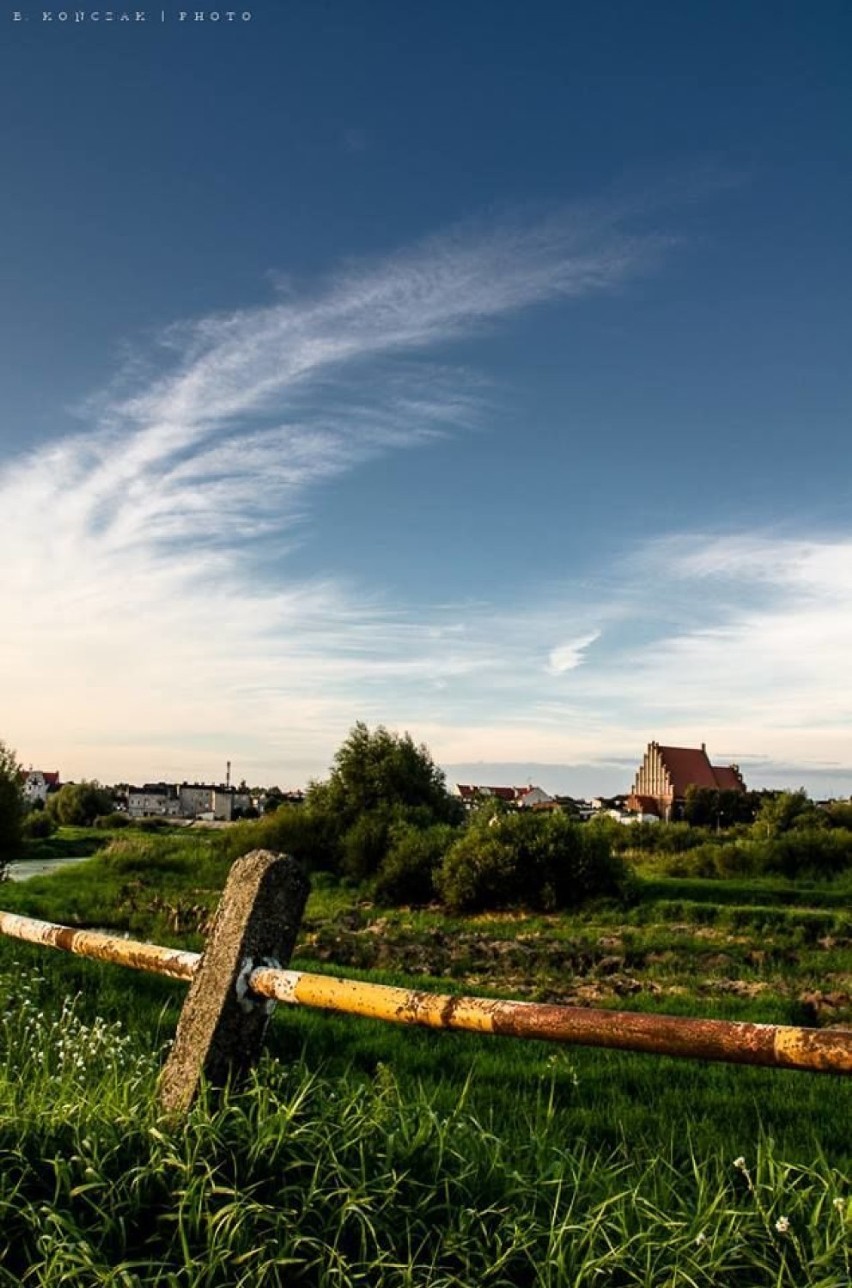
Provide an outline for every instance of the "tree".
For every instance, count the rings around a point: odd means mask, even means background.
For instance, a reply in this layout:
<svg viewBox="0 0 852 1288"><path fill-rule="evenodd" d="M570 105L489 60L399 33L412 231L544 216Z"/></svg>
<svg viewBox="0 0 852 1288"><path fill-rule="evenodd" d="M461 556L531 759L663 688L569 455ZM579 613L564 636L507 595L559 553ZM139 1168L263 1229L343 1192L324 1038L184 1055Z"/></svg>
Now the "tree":
<svg viewBox="0 0 852 1288"><path fill-rule="evenodd" d="M49 798L47 807L59 823L65 825L90 826L97 817L112 812L115 803L111 792L95 781L83 781L79 783L69 783L64 785L59 792Z"/></svg>
<svg viewBox="0 0 852 1288"><path fill-rule="evenodd" d="M765 796L758 812L752 828L752 834L759 839L773 839L793 830L818 829L827 826L827 821L825 816L810 799L804 789L800 788L796 792L785 791Z"/></svg>
<svg viewBox="0 0 852 1288"><path fill-rule="evenodd" d="M25 810L21 784L21 771L14 752L0 740L0 879L5 876L7 864L19 855L22 847L22 826Z"/></svg>
<svg viewBox="0 0 852 1288"><path fill-rule="evenodd" d="M348 826L365 812L399 806L408 809L425 809L437 821L460 821L462 808L447 791L444 773L434 764L426 745L416 745L409 734L398 735L379 725L373 732L362 722L357 722L335 756L331 776L325 784L312 784L308 797L321 795L324 803L335 810Z"/></svg>
<svg viewBox="0 0 852 1288"><path fill-rule="evenodd" d="M335 756L329 780L309 785L306 804L311 812L333 821L339 840L338 852L344 872L360 881L376 872L389 849L392 826L403 823L424 829L438 823L460 822L464 813L460 803L448 793L443 772L435 765L426 746L415 744L408 732L400 736L380 726L371 731L365 723L357 722Z"/></svg>

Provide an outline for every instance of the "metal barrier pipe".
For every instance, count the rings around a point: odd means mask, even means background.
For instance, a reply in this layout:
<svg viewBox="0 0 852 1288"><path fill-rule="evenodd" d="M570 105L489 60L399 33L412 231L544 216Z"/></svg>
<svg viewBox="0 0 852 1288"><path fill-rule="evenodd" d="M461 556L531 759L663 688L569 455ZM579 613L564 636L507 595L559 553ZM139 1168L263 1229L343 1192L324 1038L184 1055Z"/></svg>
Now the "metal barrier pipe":
<svg viewBox="0 0 852 1288"><path fill-rule="evenodd" d="M746 1022L683 1017L442 994L271 967L257 967L249 974L248 987L257 995L287 1003L406 1024L637 1051L671 1056L843 1074L852 1074L852 1030L813 1029ZM39 945L60 948L80 955L190 981L202 956L197 953L165 948L93 931L75 929L0 911L0 933Z"/></svg>
<svg viewBox="0 0 852 1288"><path fill-rule="evenodd" d="M91 930L75 929L6 912L0 912L0 933L38 945L58 948L83 956L188 981L192 979L200 957L199 953L167 948Z"/></svg>
<svg viewBox="0 0 852 1288"><path fill-rule="evenodd" d="M847 1074L852 1073L852 1032L630 1012L439 994L297 971L260 968L251 973L249 985L253 992L287 1003L354 1014L397 1023L622 1049L688 1058Z"/></svg>

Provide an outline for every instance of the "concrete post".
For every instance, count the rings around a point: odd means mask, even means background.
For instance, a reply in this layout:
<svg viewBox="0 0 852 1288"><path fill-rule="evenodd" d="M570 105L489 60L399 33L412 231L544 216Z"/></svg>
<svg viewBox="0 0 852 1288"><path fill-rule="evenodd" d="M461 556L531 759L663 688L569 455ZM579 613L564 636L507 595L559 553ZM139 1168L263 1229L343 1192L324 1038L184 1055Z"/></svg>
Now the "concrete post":
<svg viewBox="0 0 852 1288"><path fill-rule="evenodd" d="M195 973L178 1024L175 1039L158 1085L161 1108L173 1115L187 1112L204 1075L213 1086L221 1086L230 1079L238 1079L259 1057L273 1002L251 996L247 982L252 970L262 965L287 965L294 947L310 885L294 859L260 850L239 858L230 872L202 958Z"/></svg>

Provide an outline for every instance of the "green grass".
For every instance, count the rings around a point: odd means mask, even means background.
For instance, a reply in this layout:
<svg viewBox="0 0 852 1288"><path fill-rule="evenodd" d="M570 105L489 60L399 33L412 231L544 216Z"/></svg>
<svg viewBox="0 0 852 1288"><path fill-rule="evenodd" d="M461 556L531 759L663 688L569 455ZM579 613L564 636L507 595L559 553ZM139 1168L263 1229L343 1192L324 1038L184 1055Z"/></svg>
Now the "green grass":
<svg viewBox="0 0 852 1288"><path fill-rule="evenodd" d="M798 882L779 877L745 878L741 879L661 876L647 872L640 863L636 869L638 875L636 898L643 902L654 902L661 898L672 900L680 899L695 902L707 902L717 905L733 904L790 905L823 908L849 908L852 903L852 879L846 874L832 881L808 881Z"/></svg>
<svg viewBox="0 0 852 1288"><path fill-rule="evenodd" d="M0 1023L0 1281L10 1284L315 1285L616 1285L735 1284L840 1288L849 1281L850 1185L822 1151L813 1148L807 1162L792 1162L756 1115L749 1137L738 1136L736 1154L721 1118L714 1138L697 1131L683 1139L667 1113L673 1097L661 1097L652 1138L623 1113L626 1095L646 1090L635 1084L638 1057L609 1058L609 1083L621 1064L621 1116L602 1134L589 1118L615 1109L604 1086L590 1078L592 1051L526 1068L509 1112L492 1090L508 1069L477 1061L484 1045L441 1035L417 1035L430 1080L412 1078L420 1061L364 1063L358 1051L320 1059L310 1038L298 1050L292 1016L275 1026L269 1053L246 1090L199 1103L182 1127L159 1120L155 1103L156 1035L141 1024L94 1018L88 993L59 1004L50 972L12 973L8 965L0 973L0 993L17 998ZM464 1047L465 1076L458 1078L454 1062ZM93 964L72 963L87 978ZM111 971L114 1006L121 992ZM437 1052L455 1047L450 1064ZM666 1068L654 1075L668 1086Z"/></svg>
<svg viewBox="0 0 852 1288"><path fill-rule="evenodd" d="M184 1128L159 1121L155 1080L186 991L181 984L0 939L0 1284L325 1285L593 1285L849 1288L852 1079L405 1028L306 1010L280 1008L270 1028L265 1059L248 1088L197 1104ZM296 965L400 983L496 995L565 994L581 986L601 989L600 1005L781 1022L800 1021L803 990L833 988L850 973L850 922L828 885L777 900L778 883L724 882L645 881L630 905L598 904L569 917L513 914L464 920L428 910L376 909L355 892L321 876L311 896ZM148 838L124 834L95 857L63 872L0 889L0 906L75 924L108 926L162 942L200 945L199 921L213 907L227 871L212 836L201 833ZM712 900L706 886L741 889L743 898ZM726 992L731 981L759 991Z"/></svg>
<svg viewBox="0 0 852 1288"><path fill-rule="evenodd" d="M113 835L89 831L99 847L90 859L24 882L5 882L0 890L0 906L5 910L74 926L91 926L128 933L167 944L180 942L199 949L203 943L202 926L216 905L230 866L220 855L214 833L197 830L169 832L153 837L129 828ZM86 845L85 838L69 837L68 844ZM87 831L83 829L61 829L61 834Z"/></svg>

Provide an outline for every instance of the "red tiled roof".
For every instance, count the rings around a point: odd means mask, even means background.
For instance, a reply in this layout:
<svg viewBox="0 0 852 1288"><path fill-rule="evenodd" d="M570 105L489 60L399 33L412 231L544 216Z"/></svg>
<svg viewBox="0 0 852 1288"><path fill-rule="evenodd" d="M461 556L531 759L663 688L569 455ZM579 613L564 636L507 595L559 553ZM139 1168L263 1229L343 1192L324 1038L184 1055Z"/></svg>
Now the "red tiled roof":
<svg viewBox="0 0 852 1288"><path fill-rule="evenodd" d="M41 771L30 769L25 770L23 769L19 771L19 777L22 781L26 781L30 775L40 773L46 784L51 785L57 785L59 782L59 771Z"/></svg>
<svg viewBox="0 0 852 1288"><path fill-rule="evenodd" d="M628 797L626 803L628 810L637 811L644 814L651 814L659 816L660 807L657 798L647 795L639 795L632 792Z"/></svg>
<svg viewBox="0 0 852 1288"><path fill-rule="evenodd" d="M738 769L733 766L713 766L713 770L718 786L720 790L729 791L731 790L740 791L744 790L745 785Z"/></svg>
<svg viewBox="0 0 852 1288"><path fill-rule="evenodd" d="M701 788L741 791L745 789L745 785L737 768L733 766L715 766L711 764L704 748L684 748L659 746L659 753L671 777L675 797L683 797L687 787L691 785Z"/></svg>
<svg viewBox="0 0 852 1288"><path fill-rule="evenodd" d="M671 777L675 796L682 796L689 785L713 789L717 788L717 781L705 750L701 748L660 747L659 751L664 764L668 770Z"/></svg>
<svg viewBox="0 0 852 1288"><path fill-rule="evenodd" d="M532 789L528 786L520 788L516 787L468 785L456 784L459 795L464 799L474 799L480 797L495 797L506 801L513 802L526 794Z"/></svg>

